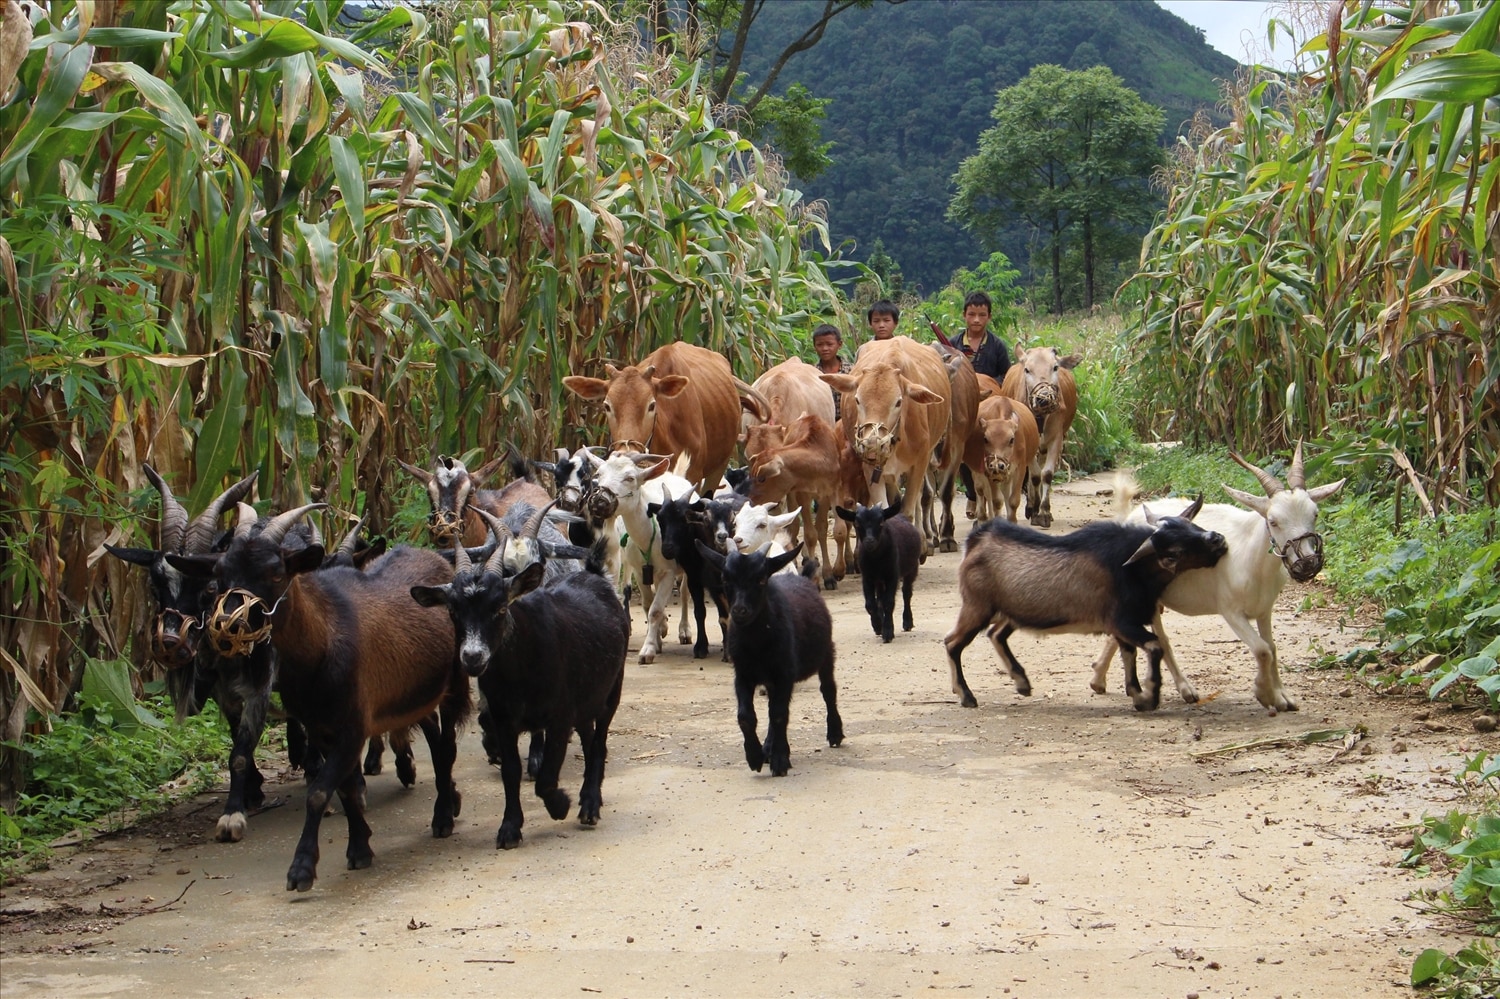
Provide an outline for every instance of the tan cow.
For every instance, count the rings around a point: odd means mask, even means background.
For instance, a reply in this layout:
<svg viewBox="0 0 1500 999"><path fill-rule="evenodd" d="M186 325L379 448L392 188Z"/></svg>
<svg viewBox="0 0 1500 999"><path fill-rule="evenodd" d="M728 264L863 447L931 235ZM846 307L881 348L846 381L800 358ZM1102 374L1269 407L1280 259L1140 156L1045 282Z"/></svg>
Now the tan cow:
<svg viewBox="0 0 1500 999"><path fill-rule="evenodd" d="M1027 472L1038 449L1039 435L1035 420L1028 408L1003 395L993 395L980 402L975 428L968 439L963 460L973 473L977 504L977 519L986 520L1000 515L1003 500L1004 514L1012 523L1017 521Z"/></svg>
<svg viewBox="0 0 1500 999"><path fill-rule="evenodd" d="M770 408L767 423L789 427L805 414L811 413L821 418L831 427L837 420L832 390L819 379L819 368L796 357L791 357L769 369L753 383L752 388L765 398Z"/></svg>
<svg viewBox="0 0 1500 999"><path fill-rule="evenodd" d="M735 377L723 355L679 341L657 349L637 364L619 368L606 364L607 379L571 375L563 379L564 386L586 400L604 400L612 450L671 454L676 459L686 459L685 477L710 495L717 487L737 443L743 397L763 417L769 408L752 388Z"/></svg>
<svg viewBox="0 0 1500 999"><path fill-rule="evenodd" d="M903 335L886 340L872 341L861 347L854 367L848 374L823 374L819 377L842 395L842 424L869 476L871 503L887 505L889 492L902 495L902 513L915 524L924 477L933 455L949 428L951 387L947 368L934 350ZM929 551L935 546L935 539L928 537L926 546Z"/></svg>
<svg viewBox="0 0 1500 999"><path fill-rule="evenodd" d="M1060 461L1065 436L1076 414L1077 406L1077 387L1071 371L1079 362L1079 355L1059 356L1055 348L1039 347L1028 349L1016 347L1014 362L1006 375L1001 389L1005 395L1028 406L1038 423L1040 438L1038 450L1029 470L1026 483L1026 514L1031 524L1043 528L1050 527L1053 521L1050 509L1050 491L1053 478Z"/></svg>
<svg viewBox="0 0 1500 999"><path fill-rule="evenodd" d="M976 425L980 388L971 362L960 352L948 346L933 344L947 369L951 388L950 425L940 453L933 456L936 487L933 492L942 509L942 518L936 529L940 552L954 552L959 549L954 537L955 525L952 509L953 496L966 445Z"/></svg>
<svg viewBox="0 0 1500 999"><path fill-rule="evenodd" d="M839 459L839 488L837 506L853 509L860 505L870 505L869 490L869 479L865 467L846 436L843 423L839 422L834 428L835 444ZM853 549L853 534L850 523L840 518L835 518L833 522L833 538L837 554L834 570L836 579L843 579L847 571L859 572Z"/></svg>
<svg viewBox="0 0 1500 999"><path fill-rule="evenodd" d="M840 485L840 467L837 441L832 426L816 414L806 414L788 429L785 444L760 452L750 465L750 504L780 502L782 509L801 508L802 534L810 554L814 538L821 554L821 573L825 589L836 589L836 573L828 553L828 512L837 504Z"/></svg>

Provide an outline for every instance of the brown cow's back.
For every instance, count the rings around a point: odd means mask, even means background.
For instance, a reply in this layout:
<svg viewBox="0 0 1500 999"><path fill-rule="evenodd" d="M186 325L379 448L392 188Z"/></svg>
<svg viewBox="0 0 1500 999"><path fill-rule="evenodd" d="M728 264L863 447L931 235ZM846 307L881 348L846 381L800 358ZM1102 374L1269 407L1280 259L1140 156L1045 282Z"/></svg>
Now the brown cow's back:
<svg viewBox="0 0 1500 999"><path fill-rule="evenodd" d="M754 382L752 387L767 399L771 408L768 423L789 426L808 413L818 416L831 427L838 420L834 408L832 390L820 380L818 367L793 356L769 369Z"/></svg>

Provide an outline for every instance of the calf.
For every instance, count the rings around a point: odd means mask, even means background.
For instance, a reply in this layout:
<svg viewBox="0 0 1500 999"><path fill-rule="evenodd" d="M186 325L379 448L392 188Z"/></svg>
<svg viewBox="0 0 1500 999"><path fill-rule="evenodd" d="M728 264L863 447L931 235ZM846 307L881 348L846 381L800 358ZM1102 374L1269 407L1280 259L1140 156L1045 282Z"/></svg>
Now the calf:
<svg viewBox="0 0 1500 999"><path fill-rule="evenodd" d="M894 609L898 584L903 598L902 631L911 631L914 626L911 604L912 589L917 576L922 548L921 534L912 523L900 514L900 503L884 507L858 505L854 511L839 507L837 516L853 525L858 537L858 556L866 608L873 630L885 642L892 642L894 635Z"/></svg>
<svg viewBox="0 0 1500 999"><path fill-rule="evenodd" d="M840 746L845 736L837 706L831 617L815 583L803 576L775 575L797 558L800 546L778 556L731 553L726 556L698 542L701 556L722 573L732 624L727 641L734 666L738 721L743 737L747 765L757 773L769 761L773 776L784 776L791 766L787 729L793 684L817 674L827 709L827 738L830 746ZM758 738L754 700L757 687L767 689L769 728L763 744Z"/></svg>
<svg viewBox="0 0 1500 999"><path fill-rule="evenodd" d="M752 461L750 502L758 504L773 500L799 504L801 510L802 540L810 553L815 539L821 555L822 577L825 589L835 589L837 585L833 564L828 554L828 512L837 502L840 479L839 455L833 427L816 415L807 413L792 425L783 444L762 450Z"/></svg>
<svg viewBox="0 0 1500 999"><path fill-rule="evenodd" d="M1029 349L1016 347L1015 362L1006 373L1002 386L1003 394L1028 407L1038 424L1040 441L1026 478L1026 514L1031 524L1043 528L1051 527L1050 490L1055 473L1060 464L1064 440L1077 411L1077 389L1072 370L1081 360L1077 355L1059 356L1055 348L1036 347Z"/></svg>
<svg viewBox="0 0 1500 999"><path fill-rule="evenodd" d="M962 605L954 627L945 639L952 686L966 708L978 705L964 678L959 657L978 632L988 628L992 643L1023 697L1031 694L1030 680L1008 646L1007 639L1018 627L1046 633L1106 633L1120 642L1127 675L1127 689L1137 710L1153 710L1159 705L1161 645L1148 627L1162 593L1179 572L1213 565L1228 551L1224 537L1190 523L1202 507L1202 497L1176 517L1149 518L1150 527L1125 526L1105 520L1056 538L998 518L979 525L972 530L958 575ZM1135 671L1136 649L1145 648L1150 660L1149 689L1143 690Z"/></svg>
<svg viewBox="0 0 1500 999"><path fill-rule="evenodd" d="M973 471L979 519L986 519L1003 514L1014 524L1018 519L1025 480L1037 452L1039 439L1036 422L1029 408L1004 396L989 396L979 404L977 423L966 444L963 463Z"/></svg>
<svg viewBox="0 0 1500 999"><path fill-rule="evenodd" d="M579 798L579 823L590 828L599 822L609 726L620 701L630 618L602 574L602 561L595 554L585 570L544 581L543 561L534 561L512 575L504 572L504 538L493 556L479 568L469 563L466 552L455 551L456 571L451 583L412 586L409 595L423 607L446 607L452 623L453 642L463 673L477 677L498 734L506 805L496 839L497 848L511 849L520 844L524 820L519 795L521 768L516 739L523 730L545 730L547 741L534 789L555 821L566 818L571 806L570 796L557 785L573 730L578 732L584 755L584 779Z"/></svg>

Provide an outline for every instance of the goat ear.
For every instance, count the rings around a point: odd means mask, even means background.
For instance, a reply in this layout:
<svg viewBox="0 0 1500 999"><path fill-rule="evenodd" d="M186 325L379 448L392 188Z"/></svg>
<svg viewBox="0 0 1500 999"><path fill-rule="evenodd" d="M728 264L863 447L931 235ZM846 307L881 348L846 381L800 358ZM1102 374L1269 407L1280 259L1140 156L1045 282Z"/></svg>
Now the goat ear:
<svg viewBox="0 0 1500 999"><path fill-rule="evenodd" d="M726 560L726 556L700 540L695 540L695 544L701 556L716 569L722 571Z"/></svg>
<svg viewBox="0 0 1500 999"><path fill-rule="evenodd" d="M383 536L372 539L366 548L353 554L355 566L361 570L386 552L388 545L387 539Z"/></svg>
<svg viewBox="0 0 1500 999"><path fill-rule="evenodd" d="M410 593L413 599L420 605L424 607L435 607L445 605L451 588L451 583L441 585L415 585L410 588Z"/></svg>
<svg viewBox="0 0 1500 999"><path fill-rule="evenodd" d="M513 601L537 588L542 583L544 576L544 564L540 561L533 561L508 581L508 599Z"/></svg>
<svg viewBox="0 0 1500 999"><path fill-rule="evenodd" d="M663 457L659 461L643 470L642 481L653 479L667 472L671 458L669 457Z"/></svg>
<svg viewBox="0 0 1500 999"><path fill-rule="evenodd" d="M471 480L477 485L492 476L507 460L508 454L492 459L484 464L477 470L470 473Z"/></svg>
<svg viewBox="0 0 1500 999"><path fill-rule="evenodd" d="M1130 565L1140 560L1153 556L1156 552L1154 535L1145 539L1130 558L1125 561L1124 565Z"/></svg>
<svg viewBox="0 0 1500 999"><path fill-rule="evenodd" d="M1249 493L1224 485L1223 488L1226 494L1237 502L1263 516L1267 515L1270 505L1270 498Z"/></svg>
<svg viewBox="0 0 1500 999"><path fill-rule="evenodd" d="M527 465L534 471L543 471L555 477L557 475L557 471L555 463L528 459Z"/></svg>
<svg viewBox="0 0 1500 999"><path fill-rule="evenodd" d="M562 380L564 386L573 393L587 400L599 400L606 396L610 384L607 380L582 376L566 376Z"/></svg>
<svg viewBox="0 0 1500 999"><path fill-rule="evenodd" d="M655 518L661 512L662 504L653 502L647 504L646 511L649 517Z"/></svg>
<svg viewBox="0 0 1500 999"><path fill-rule="evenodd" d="M842 519L851 522L855 522L856 518L855 512L842 507L836 507L836 514Z"/></svg>
<svg viewBox="0 0 1500 999"><path fill-rule="evenodd" d="M803 546L800 543L788 551L778 556L769 557L766 562L768 575L773 575L794 561L801 552Z"/></svg>
<svg viewBox="0 0 1500 999"><path fill-rule="evenodd" d="M425 485L429 483L433 477L430 471L397 459L400 467L419 480Z"/></svg>
<svg viewBox="0 0 1500 999"><path fill-rule="evenodd" d="M1316 502L1320 502L1332 496L1338 492L1346 482L1346 479L1341 479L1334 482L1312 488L1307 490L1309 498Z"/></svg>
<svg viewBox="0 0 1500 999"><path fill-rule="evenodd" d="M197 578L207 578L212 577L220 558L220 553L192 555L177 555L166 552L165 557L168 563L186 575Z"/></svg>
<svg viewBox="0 0 1500 999"><path fill-rule="evenodd" d="M285 570L291 575L312 571L321 567L325 558L325 548L320 544L309 544L306 548L284 555Z"/></svg>
<svg viewBox="0 0 1500 999"><path fill-rule="evenodd" d="M153 564L160 553L152 549L134 548L121 548L106 544L104 547L108 553L122 560L136 565L149 566Z"/></svg>

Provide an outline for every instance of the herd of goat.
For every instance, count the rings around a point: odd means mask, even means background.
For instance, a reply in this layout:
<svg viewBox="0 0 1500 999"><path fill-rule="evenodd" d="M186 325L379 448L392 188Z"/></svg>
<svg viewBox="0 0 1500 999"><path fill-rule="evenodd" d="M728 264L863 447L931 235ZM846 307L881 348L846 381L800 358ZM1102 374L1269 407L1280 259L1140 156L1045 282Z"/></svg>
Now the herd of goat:
<svg viewBox="0 0 1500 999"><path fill-rule="evenodd" d="M316 879L320 822L336 792L348 823L348 867L370 866L370 828L364 817L364 775L378 772L388 736L403 785L415 780L408 733L420 727L430 750L436 791L432 835L450 836L463 799L453 779L458 729L476 712L487 757L500 768L506 801L496 846L514 848L522 839L520 735L530 738L525 767L550 817L565 819L573 803L558 783L572 733L578 732L585 761L577 818L588 827L600 821L608 730L620 702L636 591L647 618L638 661L649 664L661 651L670 600L680 594L679 639L707 657L706 605L715 604L749 767L783 776L792 765L787 730L793 684L817 676L826 705L829 746L842 744L831 615L819 589L859 572L872 631L892 642L898 590L904 630L912 630L911 590L926 554L952 540L952 487L962 465L971 470L980 519L969 536L959 571L960 612L945 642L953 692L975 707L960 656L983 630L1023 696L1031 685L1006 640L1017 629L1106 635L1091 686L1102 694L1109 663L1118 649L1135 708L1156 709L1164 659L1185 702L1196 701L1161 628L1161 608L1222 616L1257 657L1256 699L1273 713L1297 707L1280 686L1270 609L1287 579L1308 580L1322 568L1316 506L1343 482L1307 489L1299 444L1285 481L1236 457L1263 484L1264 497L1228 489L1240 506L1168 500L1059 536L1016 524L1023 490L1032 523L1051 526L1047 491L1076 398L1067 359L1050 350L1022 351L1003 385L981 383L961 355L899 339L865 345L851 373L825 376L794 358L747 386L718 354L676 343L603 378L565 378L572 392L604 403L611 445L558 450L550 461L509 458L513 479L502 489L483 488L505 460L474 470L446 455L427 468L401 463L428 488L432 548L362 541L359 524L330 549L308 516L320 503L262 517L247 503L256 475L237 481L192 519L160 474L143 468L162 505L157 548L109 550L147 569L158 606L148 640L181 716L214 699L231 725L230 788L216 837L237 842L263 797L254 755L275 689L288 718L288 753L307 775L306 819L285 886L306 892ZM758 689L766 692L769 720L762 737L754 704ZM740 470L727 468L738 444L749 460ZM1149 658L1144 680L1135 667L1139 650ZM222 515L235 511L233 528L220 532Z"/></svg>

